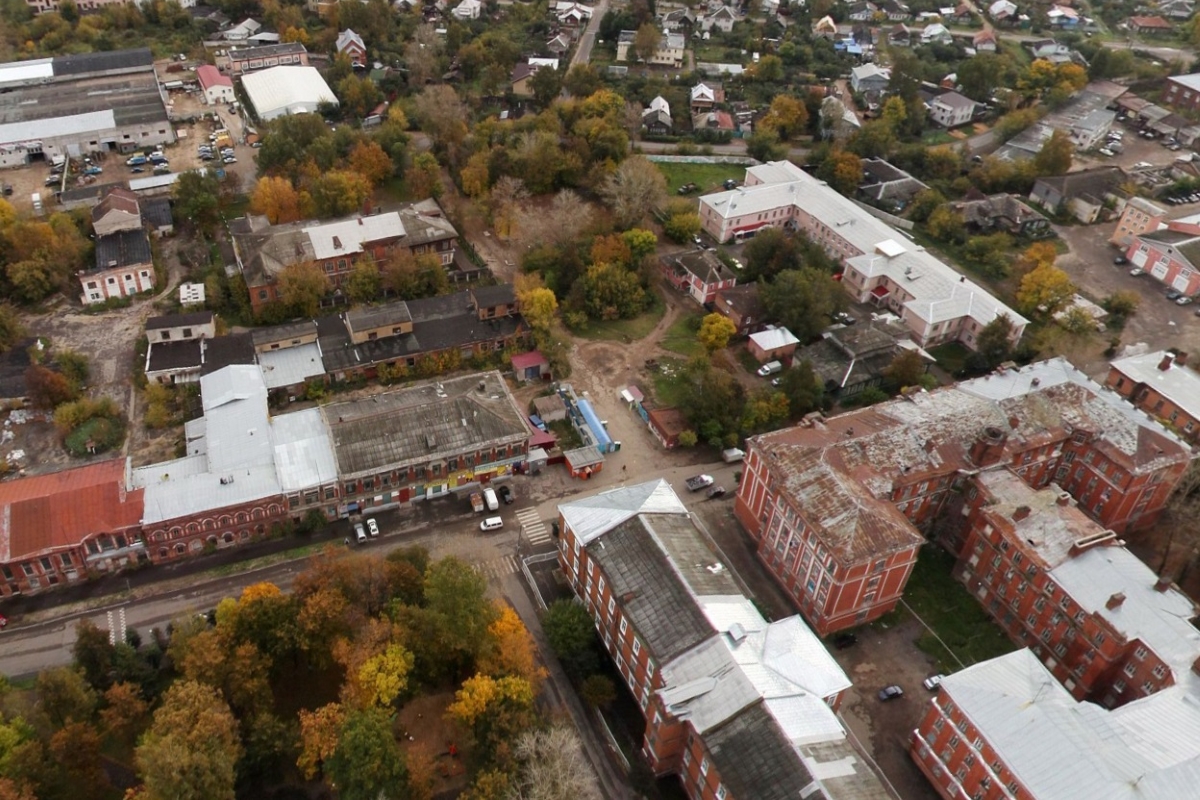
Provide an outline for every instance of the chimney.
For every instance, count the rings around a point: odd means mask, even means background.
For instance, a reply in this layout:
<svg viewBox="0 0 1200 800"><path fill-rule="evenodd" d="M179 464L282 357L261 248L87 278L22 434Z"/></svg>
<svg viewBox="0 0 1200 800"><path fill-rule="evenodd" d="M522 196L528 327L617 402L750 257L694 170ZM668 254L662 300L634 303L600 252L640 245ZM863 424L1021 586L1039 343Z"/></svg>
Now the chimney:
<svg viewBox="0 0 1200 800"><path fill-rule="evenodd" d="M1171 368L1174 358L1173 354L1167 352L1164 355L1158 366L1159 371L1167 371Z"/></svg>
<svg viewBox="0 0 1200 800"><path fill-rule="evenodd" d="M1006 442L1006 433L997 427L989 426L984 428L980 435L972 445L969 453L971 461L977 466L982 468L996 464L1001 460Z"/></svg>
<svg viewBox="0 0 1200 800"><path fill-rule="evenodd" d="M1015 522L1019 522L1029 517L1032 510L1028 506L1022 505L1015 509L1012 515L1012 520Z"/></svg>
<svg viewBox="0 0 1200 800"><path fill-rule="evenodd" d="M1112 594L1106 603L1106 609L1110 610L1114 610L1120 607L1123 603L1125 599L1125 595L1119 592Z"/></svg>
<svg viewBox="0 0 1200 800"><path fill-rule="evenodd" d="M931 453L936 449L936 445L933 439L927 439L923 446L926 453Z"/></svg>
<svg viewBox="0 0 1200 800"><path fill-rule="evenodd" d="M1164 593L1174 584L1169 578L1160 576L1154 586L1155 592Z"/></svg>
<svg viewBox="0 0 1200 800"><path fill-rule="evenodd" d="M1071 500L1071 496L1067 491L1063 491L1058 494L1056 501L1058 506L1064 507L1069 505Z"/></svg>
<svg viewBox="0 0 1200 800"><path fill-rule="evenodd" d="M1020 419L1015 416L1011 416L1008 420L1009 427L1015 430L1020 426Z"/></svg>
<svg viewBox="0 0 1200 800"><path fill-rule="evenodd" d="M1175 355L1175 364L1182 367L1182 366L1186 365L1188 357L1188 353L1184 352L1177 352Z"/></svg>

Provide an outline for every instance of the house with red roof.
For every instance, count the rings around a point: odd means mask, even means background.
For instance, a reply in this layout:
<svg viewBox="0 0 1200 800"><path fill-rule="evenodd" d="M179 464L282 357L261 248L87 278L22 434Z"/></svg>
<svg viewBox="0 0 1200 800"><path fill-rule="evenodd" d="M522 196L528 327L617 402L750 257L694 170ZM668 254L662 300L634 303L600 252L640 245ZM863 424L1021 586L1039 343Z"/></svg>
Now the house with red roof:
<svg viewBox="0 0 1200 800"><path fill-rule="evenodd" d="M23 478L0 483L0 596L28 593L82 579L91 571L107 571L147 559L141 535L143 489L129 489L126 459L118 458L50 474Z"/></svg>
<svg viewBox="0 0 1200 800"><path fill-rule="evenodd" d="M221 74L215 66L209 65L204 65L196 68L196 75L206 104L215 105L221 103L231 103L236 100L232 80L229 76Z"/></svg>

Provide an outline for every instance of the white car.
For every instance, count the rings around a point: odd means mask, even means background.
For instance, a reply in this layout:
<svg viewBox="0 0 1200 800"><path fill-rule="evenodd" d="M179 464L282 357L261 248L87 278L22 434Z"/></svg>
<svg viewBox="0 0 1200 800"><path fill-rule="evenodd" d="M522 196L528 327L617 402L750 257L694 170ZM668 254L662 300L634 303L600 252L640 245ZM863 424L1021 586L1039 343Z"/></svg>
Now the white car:
<svg viewBox="0 0 1200 800"><path fill-rule="evenodd" d="M360 544L365 543L368 539L362 524L361 522L356 522L354 525L354 529L356 541Z"/></svg>
<svg viewBox="0 0 1200 800"><path fill-rule="evenodd" d="M374 537L379 535L379 529L375 519L370 517L367 521L367 526L370 536Z"/></svg>
<svg viewBox="0 0 1200 800"><path fill-rule="evenodd" d="M1098 151L1099 154L1106 157L1110 157L1114 155L1113 151L1106 147L1104 148L1100 148Z"/></svg>
<svg viewBox="0 0 1200 800"><path fill-rule="evenodd" d="M940 674L936 674L925 679L923 683L924 688L929 691L936 691L940 689L940 686L944 676Z"/></svg>
<svg viewBox="0 0 1200 800"><path fill-rule="evenodd" d="M488 532L497 530L503 528L503 521L501 517L491 517L484 520L480 523L480 530L484 532Z"/></svg>

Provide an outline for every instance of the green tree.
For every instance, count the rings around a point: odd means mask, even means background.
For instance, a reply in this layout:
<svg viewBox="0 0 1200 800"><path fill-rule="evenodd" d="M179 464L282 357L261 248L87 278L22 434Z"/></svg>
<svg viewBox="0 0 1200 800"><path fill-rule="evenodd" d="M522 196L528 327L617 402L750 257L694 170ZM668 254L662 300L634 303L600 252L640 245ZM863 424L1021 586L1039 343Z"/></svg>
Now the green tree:
<svg viewBox="0 0 1200 800"><path fill-rule="evenodd" d="M761 128L775 131L781 141L787 141L805 132L808 124L808 110L804 103L798 98L785 94L780 94L773 99L769 108L768 112L759 124Z"/></svg>
<svg viewBox="0 0 1200 800"><path fill-rule="evenodd" d="M646 307L647 296L636 273L619 266L601 263L591 265L577 283L582 309L591 319L609 320L634 317Z"/></svg>
<svg viewBox="0 0 1200 800"><path fill-rule="evenodd" d="M430 197L436 198L440 197L443 191L440 166L432 153L424 152L415 156L410 167L406 170L404 178L409 195L417 200Z"/></svg>
<svg viewBox="0 0 1200 800"><path fill-rule="evenodd" d="M981 329L976 339L976 351L972 366L981 370L991 370L1011 357L1013 345L1013 336L1015 329L1011 318L1006 314L1000 314Z"/></svg>
<svg viewBox="0 0 1200 800"><path fill-rule="evenodd" d="M71 648L75 664L82 672L89 685L98 691L105 691L112 683L111 673L114 660L114 647L108 637L108 632L99 628L89 620L82 620L75 625L75 641Z"/></svg>
<svg viewBox="0 0 1200 800"><path fill-rule="evenodd" d="M281 301L286 305L293 316L316 317L320 302L329 289L328 279L322 269L313 262L303 262L286 266L280 271L277 283Z"/></svg>
<svg viewBox="0 0 1200 800"><path fill-rule="evenodd" d="M1016 293L1018 308L1023 314L1050 317L1066 305L1074 293L1075 288L1067 274L1054 266L1042 265L1032 270L1023 277Z"/></svg>
<svg viewBox="0 0 1200 800"><path fill-rule="evenodd" d="M331 784L337 788L338 796L344 800L376 800L408 797L408 770L403 756L394 737L387 711L377 707L349 712L339 731L337 746L323 764L323 769Z"/></svg>
<svg viewBox="0 0 1200 800"><path fill-rule="evenodd" d="M926 229L930 236L939 241L950 243L960 242L964 240L966 233L965 221L962 215L947 205L940 205L931 212L926 221Z"/></svg>
<svg viewBox="0 0 1200 800"><path fill-rule="evenodd" d="M782 373L779 388L788 400L788 413L792 419L799 419L811 412L821 408L824 395L824 388L816 376L809 361L800 361Z"/></svg>
<svg viewBox="0 0 1200 800"><path fill-rule="evenodd" d="M1012 236L1004 232L997 232L983 236L973 236L968 239L963 251L964 258L980 267L984 274L995 279L1003 279L1009 275L1010 255L1013 248Z"/></svg>
<svg viewBox="0 0 1200 800"><path fill-rule="evenodd" d="M220 184L214 172L208 169L201 171L190 170L182 173L172 187L175 214L178 219L185 220L206 235L212 234L221 219L220 208Z"/></svg>
<svg viewBox="0 0 1200 800"><path fill-rule="evenodd" d="M356 264L347 280L346 289L348 295L355 303L366 303L379 297L382 289L382 277L378 266L371 260L363 259Z"/></svg>
<svg viewBox="0 0 1200 800"><path fill-rule="evenodd" d="M1103 300L1101 306L1113 316L1123 320L1135 314L1142 297L1136 292L1128 290L1118 290Z"/></svg>
<svg viewBox="0 0 1200 800"><path fill-rule="evenodd" d="M573 98L583 98L591 95L601 88L602 80L596 69L589 64L583 63L576 63L571 66L564 79L564 88Z"/></svg>
<svg viewBox="0 0 1200 800"><path fill-rule="evenodd" d="M193 681L177 681L166 693L150 728L136 751L136 760L144 785L137 800L233 800L237 761L243 754L234 717L215 689Z"/></svg>
<svg viewBox="0 0 1200 800"><path fill-rule="evenodd" d="M630 252L630 263L635 266L640 265L644 259L655 252L657 245L657 238L652 231L640 228L633 228L623 232L621 236Z"/></svg>
<svg viewBox="0 0 1200 800"><path fill-rule="evenodd" d="M863 177L862 162L859 156L847 150L835 150L830 151L829 155L818 167L817 175L837 191L846 196L853 196L862 182Z"/></svg>
<svg viewBox="0 0 1200 800"><path fill-rule="evenodd" d="M706 315L702 320L698 334L698 338L707 353L711 354L725 347L732 336L736 334L736 326L725 316L716 312Z"/></svg>
<svg viewBox="0 0 1200 800"><path fill-rule="evenodd" d="M643 61L649 60L657 50L662 39L662 34L653 22L645 22L636 31L632 49L638 58Z"/></svg>
<svg viewBox="0 0 1200 800"><path fill-rule="evenodd" d="M15 309L7 303L0 303L0 353L7 351L23 336L25 332Z"/></svg>
<svg viewBox="0 0 1200 800"><path fill-rule="evenodd" d="M1049 138L1045 140L1033 160L1034 170L1039 176L1054 176L1066 174L1071 168L1075 147L1066 131L1055 129Z"/></svg>
<svg viewBox="0 0 1200 800"><path fill-rule="evenodd" d="M753 79L766 83L776 83L784 79L784 68L782 60L776 55L763 55L757 64L751 67L750 71Z"/></svg>
<svg viewBox="0 0 1200 800"><path fill-rule="evenodd" d="M578 681L595 671L599 665L597 654L597 636L592 617L582 605L572 600L558 600L550 604L542 622L542 627L551 648L568 674Z"/></svg>
<svg viewBox="0 0 1200 800"><path fill-rule="evenodd" d="M925 386L932 377L927 374L927 365L923 357L915 350L909 350L905 349L898 353L884 370L884 375L888 382L897 390L915 386Z"/></svg>
<svg viewBox="0 0 1200 800"><path fill-rule="evenodd" d="M89 722L97 704L96 692L88 685L81 671L71 667L59 667L40 672L36 680L35 691L41 708L55 729L61 728L70 722Z"/></svg>
<svg viewBox="0 0 1200 800"><path fill-rule="evenodd" d="M495 616L495 609L486 597L487 580L470 565L456 558L448 557L431 564L426 574L425 583L426 608L440 620L441 634L448 641L450 651L458 656L462 665L474 663L486 641L488 628Z"/></svg>
<svg viewBox="0 0 1200 800"><path fill-rule="evenodd" d="M781 143L778 132L769 129L764 131L756 131L746 139L746 154L762 162L778 161L785 158L787 154L787 146Z"/></svg>
<svg viewBox="0 0 1200 800"><path fill-rule="evenodd" d="M312 182L310 192L315 210L318 216L324 218L348 215L362 209L365 202L370 196L372 189L370 182L367 178L351 170L333 170L323 173Z"/></svg>
<svg viewBox="0 0 1200 800"><path fill-rule="evenodd" d="M616 698L616 688L612 680L603 674L595 674L587 677L582 683L580 689L580 697L590 706L596 708L607 708Z"/></svg>
<svg viewBox="0 0 1200 800"><path fill-rule="evenodd" d="M680 407L684 409L690 428L696 432L699 440L714 448L732 447L737 444L746 402L746 392L741 383L728 371L713 367L707 359L701 358L690 361L680 373Z"/></svg>
<svg viewBox="0 0 1200 800"><path fill-rule="evenodd" d="M664 232L669 239L680 244L688 244L694 236L698 235L702 227L701 219L698 213L692 212L675 214L668 218L663 227Z"/></svg>
<svg viewBox="0 0 1200 800"><path fill-rule="evenodd" d="M787 270L779 273L771 283L761 284L759 293L768 316L786 327L802 342L816 337L827 326L831 315L845 307L845 295L840 286L829 274L807 267L795 270Z"/></svg>
<svg viewBox="0 0 1200 800"><path fill-rule="evenodd" d="M529 81L535 102L539 108L548 108L562 91L562 75L559 70L543 67L538 69Z"/></svg>

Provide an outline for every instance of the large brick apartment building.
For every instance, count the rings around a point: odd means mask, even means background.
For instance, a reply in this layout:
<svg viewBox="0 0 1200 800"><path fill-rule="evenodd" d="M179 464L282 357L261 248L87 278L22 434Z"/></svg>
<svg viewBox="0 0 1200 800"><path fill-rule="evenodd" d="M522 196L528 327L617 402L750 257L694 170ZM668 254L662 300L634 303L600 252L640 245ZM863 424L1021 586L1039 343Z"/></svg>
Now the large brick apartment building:
<svg viewBox="0 0 1200 800"><path fill-rule="evenodd" d="M956 553L963 547L961 528L943 523L962 511L968 478L982 470L1007 467L1035 490L1057 483L1102 528L1120 533L1153 524L1190 460L1190 450L1172 433L1059 358L1020 368L1002 368L991 375L929 392L915 392L882 404L830 419L812 418L797 427L751 438L734 510L755 543L760 558L820 635L876 619L896 606L925 536L941 536Z"/></svg>
<svg viewBox="0 0 1200 800"><path fill-rule="evenodd" d="M767 623L708 544L691 515L667 482L660 479L560 504L559 562L579 600L584 603L628 688L642 709L647 723L642 754L657 775L678 774L687 795L695 800L883 800L890 797L863 757L855 750L834 710L851 682L799 616Z"/></svg>

